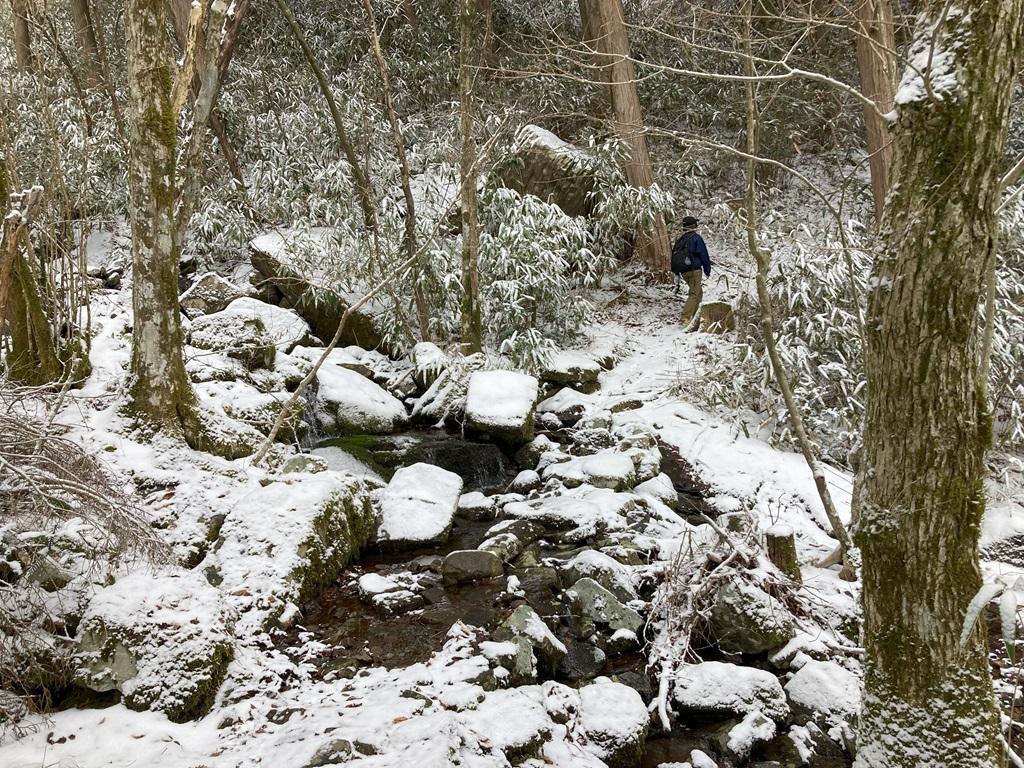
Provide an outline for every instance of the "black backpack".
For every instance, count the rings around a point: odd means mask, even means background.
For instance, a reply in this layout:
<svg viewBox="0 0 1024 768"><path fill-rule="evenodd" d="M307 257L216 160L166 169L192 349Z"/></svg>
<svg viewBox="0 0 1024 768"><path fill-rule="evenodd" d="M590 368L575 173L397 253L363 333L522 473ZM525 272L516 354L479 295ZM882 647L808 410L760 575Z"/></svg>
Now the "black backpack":
<svg viewBox="0 0 1024 768"><path fill-rule="evenodd" d="M678 239L673 248L671 260L671 269L673 273L682 273L693 269L700 266L699 259L692 253L691 246L695 232L687 232Z"/></svg>

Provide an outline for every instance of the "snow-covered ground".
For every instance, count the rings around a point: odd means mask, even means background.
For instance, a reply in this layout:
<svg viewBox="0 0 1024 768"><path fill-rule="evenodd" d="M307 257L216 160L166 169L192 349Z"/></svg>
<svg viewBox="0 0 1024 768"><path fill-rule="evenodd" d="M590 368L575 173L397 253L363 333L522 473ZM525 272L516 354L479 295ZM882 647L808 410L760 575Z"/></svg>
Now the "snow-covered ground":
<svg viewBox="0 0 1024 768"><path fill-rule="evenodd" d="M634 755L630 750L656 722L636 689L596 675L581 689L536 677L543 638L532 636L524 669L515 671L524 646L459 621L450 626L439 650L429 660L392 668L367 665L350 677L320 670L315 660L328 649L310 633L296 630L292 647L282 650L283 631L302 623L298 608L337 576L355 552L340 552L342 537L435 540L450 527L461 484L447 472L429 489L405 487L413 480L431 483L430 468L401 471L384 491L382 479L354 458L328 459L325 472L288 474L196 452L168 438L140 439L117 409L131 343L125 292L99 292L94 303L93 375L82 390L70 393L60 416L73 438L102 459L132 488L177 561L145 576L121 576L121 592L136 579L156 585L150 595L104 593L92 610L120 615L155 598L161 616L189 610L231 636L232 651L211 710L197 719L174 723L162 712L132 710L123 705L52 712L24 737L0 742L0 764L14 768L44 765L189 767L311 766L351 762L368 767L554 765L593 768ZM824 697L838 735L856 709L857 650L831 661L834 649L855 644L845 622L856 615L856 586L813 564L835 547L811 475L798 454L782 451L679 398L729 342L728 338L685 331L677 319L684 297L623 275L609 279L595 297L599 318L580 353L595 361L612 357L616 365L600 373L598 391L572 398L583 409L572 447L540 442L533 490L484 500L515 525L535 521L591 552L564 566L578 578L614 574L595 588L621 594L661 579L686 546L716 538L709 526L690 523L663 502L660 450L674 450L706 487L708 508L724 515L745 510L760 531L781 523L794 530L804 583L793 598L818 608L798 621L787 644L771 657L775 671L757 673L706 667L676 691L675 704L684 709L718 706L740 718L722 750L742 750L788 731L792 743L807 745L807 722L788 723L790 708ZM337 409L385 402L397 428L399 400L354 370L366 361L346 358L320 385ZM1018 473L995 482L985 528L985 545L1024 531ZM217 371L236 371L230 357L188 347L190 374L208 381L206 405L228 415L234 395ZM749 280L741 259L725 250L715 261L728 280L709 280L705 300L735 299ZM827 479L842 515L848 517L852 477L830 466ZM273 377L309 362L279 349L276 368L259 374L272 392L286 391ZM502 382L487 380L475 408L515 419L500 407ZM181 576L202 573L214 586L192 596L181 595ZM601 640L608 651L637 635L622 627ZM649 553L649 562L607 565L621 553ZM640 598L618 607L620 618L651 607ZM599 595L596 621L615 622ZM402 519L429 507L430 530L421 530L426 519ZM354 375L371 393L337 383ZM715 765L704 753L693 752L692 765ZM383 527L368 534L361 527L377 527L378 503L383 509ZM364 578L366 591L389 580ZM597 432L609 444L586 447ZM295 449L280 448L282 462ZM506 593L518 594L511 577ZM990 566L1004 574L1012 565Z"/></svg>

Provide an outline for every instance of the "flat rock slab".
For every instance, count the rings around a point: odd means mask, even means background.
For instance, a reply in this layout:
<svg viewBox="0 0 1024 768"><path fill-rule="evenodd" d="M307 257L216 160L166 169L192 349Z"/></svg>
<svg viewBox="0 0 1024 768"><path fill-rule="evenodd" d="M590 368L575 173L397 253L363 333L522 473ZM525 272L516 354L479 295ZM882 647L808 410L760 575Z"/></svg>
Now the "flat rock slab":
<svg viewBox="0 0 1024 768"><path fill-rule="evenodd" d="M529 375L510 371L479 371L472 374L469 380L466 399L466 414L467 424L472 430L490 435L507 443L524 444L533 439L533 419L539 390L537 379Z"/></svg>
<svg viewBox="0 0 1024 768"><path fill-rule="evenodd" d="M462 491L463 481L458 475L430 464L418 463L396 471L380 498L381 521L377 534L378 543L383 547L391 549L413 548L443 542L448 538Z"/></svg>

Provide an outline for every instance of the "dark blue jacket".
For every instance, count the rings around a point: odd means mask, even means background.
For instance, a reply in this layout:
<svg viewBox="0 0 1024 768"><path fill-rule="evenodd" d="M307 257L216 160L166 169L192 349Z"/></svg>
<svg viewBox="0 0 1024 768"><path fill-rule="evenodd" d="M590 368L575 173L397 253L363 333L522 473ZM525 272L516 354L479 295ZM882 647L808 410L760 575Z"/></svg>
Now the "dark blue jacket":
<svg viewBox="0 0 1024 768"><path fill-rule="evenodd" d="M671 268L673 273L679 274L702 268L706 276L711 276L711 260L705 243L701 236L695 231L689 231L680 236L673 247Z"/></svg>

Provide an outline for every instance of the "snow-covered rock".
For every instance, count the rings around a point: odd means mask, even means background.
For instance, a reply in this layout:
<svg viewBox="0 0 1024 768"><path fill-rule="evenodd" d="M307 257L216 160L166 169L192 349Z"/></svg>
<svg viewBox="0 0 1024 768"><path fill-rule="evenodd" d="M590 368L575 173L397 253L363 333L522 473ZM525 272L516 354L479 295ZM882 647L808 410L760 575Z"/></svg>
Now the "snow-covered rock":
<svg viewBox="0 0 1024 768"><path fill-rule="evenodd" d="M571 387L564 387L555 394L541 401L537 406L536 410L539 415L552 414L557 417L561 425L570 426L575 425L584 416L590 403L586 397Z"/></svg>
<svg viewBox="0 0 1024 768"><path fill-rule="evenodd" d="M419 463L397 470L380 497L381 520L377 534L378 543L389 548L409 548L442 542L448 538L462 490L462 480L458 475L430 464Z"/></svg>
<svg viewBox="0 0 1024 768"><path fill-rule="evenodd" d="M525 637L533 647L539 663L549 673L553 673L566 653L566 647L554 634L541 617L529 605L521 604L504 621L496 635L502 637Z"/></svg>
<svg viewBox="0 0 1024 768"><path fill-rule="evenodd" d="M220 591L210 586L197 571L184 571L166 574L134 573L123 577L94 595L79 625L76 682L96 691L119 690L127 707L138 710L159 710L178 723L204 715L208 711L233 655L232 633L235 617Z"/></svg>
<svg viewBox="0 0 1024 768"><path fill-rule="evenodd" d="M490 435L497 439L514 444L528 443L533 437L533 419L538 393L538 384L535 378L526 374L509 371L477 371L470 376L466 398L466 412L467 426L473 430Z"/></svg>
<svg viewBox="0 0 1024 768"><path fill-rule="evenodd" d="M568 583L575 583L585 577L589 577L611 592L620 600L626 602L638 598L631 576L629 568L607 555L595 550L584 550L572 558L565 566Z"/></svg>
<svg viewBox="0 0 1024 768"><path fill-rule="evenodd" d="M611 768L631 768L640 764L649 721L649 714L639 693L632 688L625 685L600 678L592 684L579 689L580 707L578 723L599 756Z"/></svg>
<svg viewBox="0 0 1024 768"><path fill-rule="evenodd" d="M711 633L721 649L728 653L740 653L754 655L781 647L791 639L795 630L795 622L793 616L783 604L756 586L745 581L733 581L725 584L717 591L711 613Z"/></svg>
<svg viewBox="0 0 1024 768"><path fill-rule="evenodd" d="M854 720L860 708L860 681L855 675L834 662L810 659L804 664L785 685L785 690L795 714L806 719L823 718L823 725L833 725Z"/></svg>
<svg viewBox="0 0 1024 768"><path fill-rule="evenodd" d="M512 763L519 763L530 757L539 757L541 747L551 734L552 723L543 705L533 693L533 687L493 691L475 709L464 713L464 721L472 730L485 736L494 749L498 750Z"/></svg>
<svg viewBox="0 0 1024 768"><path fill-rule="evenodd" d="M593 633L598 626L607 627L612 634L624 629L631 634L634 641L643 624L643 620L637 612L617 599L614 594L592 579L585 577L578 580L566 593L572 613L576 617L580 635L586 637Z"/></svg>
<svg viewBox="0 0 1024 768"><path fill-rule="evenodd" d="M661 473L653 478L637 485L634 489L635 493L657 500L674 510L678 507L679 498L672 481L667 475Z"/></svg>
<svg viewBox="0 0 1024 768"><path fill-rule="evenodd" d="M272 483L245 496L228 514L216 543L201 567L211 582L235 598L243 610L254 609L254 621L277 618L289 603L297 603L312 596L321 586L334 580L343 567L356 557L371 535L375 517L366 485L357 478L329 471L315 474L286 475L287 480Z"/></svg>
<svg viewBox="0 0 1024 768"><path fill-rule="evenodd" d="M545 479L558 479L571 488L585 484L600 488L606 488L614 490L627 490L636 482L636 472L633 460L626 454L613 449L607 449L594 454L574 458L566 462L555 464L545 468L543 475Z"/></svg>
<svg viewBox="0 0 1024 768"><path fill-rule="evenodd" d="M188 344L198 349L223 354L239 361L249 370L273 367L276 353L276 347L260 317L225 311L199 316L192 321L188 333Z"/></svg>
<svg viewBox="0 0 1024 768"><path fill-rule="evenodd" d="M249 318L258 318L262 323L267 333L279 351L287 353L292 351L296 346L309 343L311 339L311 330L309 324L294 311L270 304L251 297L240 297L230 302L223 311Z"/></svg>
<svg viewBox="0 0 1024 768"><path fill-rule="evenodd" d="M564 530L574 528L579 529L581 536L595 535L600 532L624 530L628 527L627 514L636 508L638 502L634 496L605 489L600 489L584 486L565 494L527 501L509 503L504 508L504 513L509 517L535 521L548 528Z"/></svg>
<svg viewBox="0 0 1024 768"><path fill-rule="evenodd" d="M280 412L287 404L290 395L286 392L266 393L243 381L226 381L222 382L207 382L196 384L194 388L200 403L210 410L220 410L227 416L248 425L265 435L269 434ZM276 438L285 442L292 442L302 435L307 427L302 418L304 409L300 400L290 409Z"/></svg>
<svg viewBox="0 0 1024 768"><path fill-rule="evenodd" d="M419 342L412 348L411 359L415 368L415 377L418 385L425 389L431 386L450 363L448 356L435 344L431 342Z"/></svg>
<svg viewBox="0 0 1024 768"><path fill-rule="evenodd" d="M559 351L551 356L541 375L543 381L574 388L583 392L592 392L598 386L598 377L602 370L600 364L588 355L575 351Z"/></svg>
<svg viewBox="0 0 1024 768"><path fill-rule="evenodd" d="M245 295L242 289L213 272L208 272L199 277L180 297L179 302L181 310L187 317L192 318L221 311L227 307L231 302Z"/></svg>
<svg viewBox="0 0 1024 768"><path fill-rule="evenodd" d="M789 716L789 709L783 689L775 675L763 670L723 662L709 661L683 667L677 671L673 689L673 697L678 709L682 712L708 717L743 717L752 712L759 711L777 723Z"/></svg>
<svg viewBox="0 0 1024 768"><path fill-rule="evenodd" d="M316 412L324 432L352 434L385 434L395 431L407 421L407 413L402 403L376 383L348 367L333 360L329 357L317 372ZM333 350L339 353L344 355L344 350Z"/></svg>

